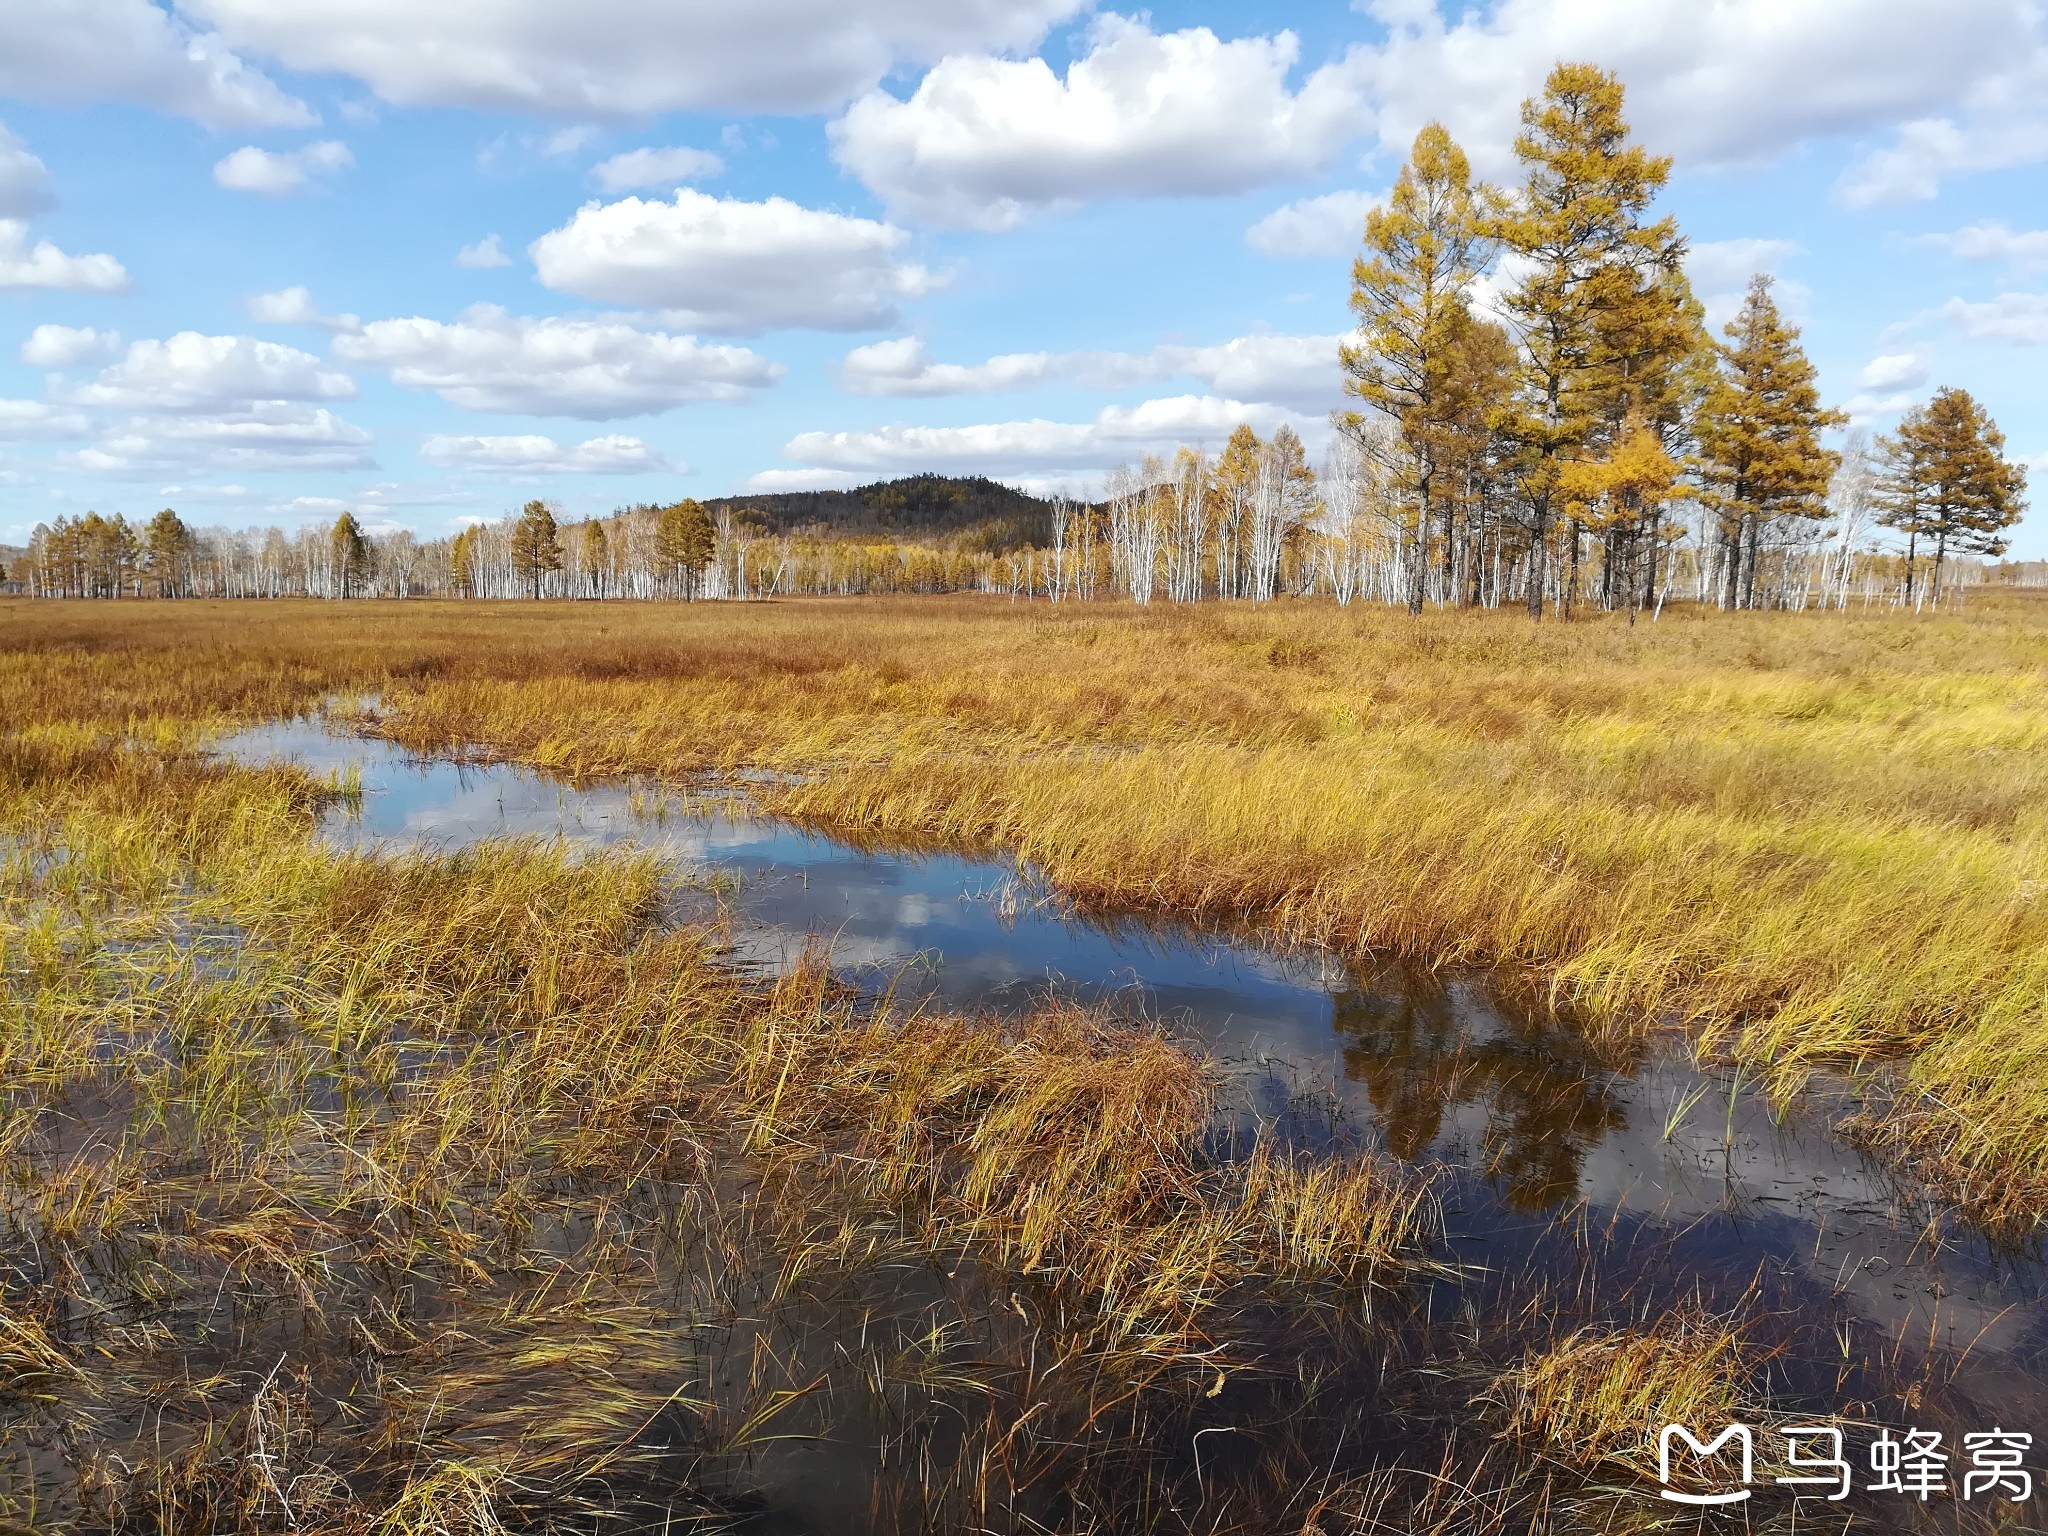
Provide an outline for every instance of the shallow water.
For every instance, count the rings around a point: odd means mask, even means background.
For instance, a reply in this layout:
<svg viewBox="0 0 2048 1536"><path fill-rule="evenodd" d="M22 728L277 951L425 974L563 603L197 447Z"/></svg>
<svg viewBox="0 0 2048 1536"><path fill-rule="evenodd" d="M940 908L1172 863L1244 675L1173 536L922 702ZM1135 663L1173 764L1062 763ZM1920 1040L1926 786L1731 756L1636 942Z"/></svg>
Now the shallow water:
<svg viewBox="0 0 2048 1536"><path fill-rule="evenodd" d="M249 730L215 746L236 762L294 761L317 773L358 773L361 797L326 814L319 835L337 847L456 846L498 836L559 837L581 848L643 848L682 862L720 894L740 962L772 971L821 942L839 970L905 1001L969 1010L1017 1011L1050 994L1113 1004L1153 1017L1227 1064L1232 1114L1308 1142L1364 1140L1443 1176L1450 1257L1465 1270L1426 1300L1430 1315L1503 1311L1538 1281L1567 1290L1588 1315L1631 1315L1656 1296L1767 1308L1785 1319L1776 1386L1817 1415L1882 1409L1905 1381L1929 1380L1918 1422L2048 1430L2048 1286L2039 1257L1999 1251L1829 1132L1829 1101L1817 1096L1786 1113L1668 1045L1621 1063L1594 1051L1570 1029L1513 1004L1493 978L1291 952L1173 922L1078 913L1009 861L922 850L862 848L753 812L731 796L685 797L648 786L566 785L517 768L416 760L386 741L332 734L315 720ZM849 1472L816 1450L786 1455L770 1493L824 1527Z"/></svg>

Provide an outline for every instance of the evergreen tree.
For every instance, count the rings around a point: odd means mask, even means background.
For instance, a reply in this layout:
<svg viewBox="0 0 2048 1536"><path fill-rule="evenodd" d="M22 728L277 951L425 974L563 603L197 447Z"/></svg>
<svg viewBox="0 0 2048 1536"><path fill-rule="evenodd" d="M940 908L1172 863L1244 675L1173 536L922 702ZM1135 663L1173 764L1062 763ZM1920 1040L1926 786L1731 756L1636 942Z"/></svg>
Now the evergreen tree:
<svg viewBox="0 0 2048 1536"><path fill-rule="evenodd" d="M532 500L525 505L512 530L510 552L514 574L528 589L530 597L540 598L543 580L547 575L562 569L563 561L558 527L550 509L541 500Z"/></svg>
<svg viewBox="0 0 2048 1536"><path fill-rule="evenodd" d="M1827 516L1827 489L1839 459L1819 443L1822 430L1846 421L1842 413L1821 408L1814 368L1799 345L1799 330L1784 322L1772 296L1772 278L1759 273L1751 280L1743 306L1724 331L1732 344L1718 349L1722 365L1702 408L1698 432L1704 499L1715 512L1722 561L1719 599L1722 607L1755 607L1758 550L1769 529L1789 518L1817 519Z"/></svg>
<svg viewBox="0 0 2048 1536"><path fill-rule="evenodd" d="M1879 483L1880 522L1907 534L1906 600L1914 600L1918 547L1931 540L1936 548L1931 589L1938 600L1941 569L1950 553L2003 554L2007 545L2002 533L2018 522L2025 509L2025 470L2004 459L2005 437L1980 404L1960 388L1941 388L1927 404L1907 411L1895 437L1879 440L1884 466Z"/></svg>
<svg viewBox="0 0 2048 1536"><path fill-rule="evenodd" d="M330 553L336 596L342 599L360 596L367 583L370 567L370 548L363 531L351 512L346 511L335 521L330 534Z"/></svg>
<svg viewBox="0 0 2048 1536"><path fill-rule="evenodd" d="M1520 398L1510 428L1524 455L1523 484L1529 515L1528 605L1533 617L1542 614L1560 468L1572 460L1605 457L1637 417L1664 419L1676 376L1698 342L1697 308L1681 273L1685 243L1671 218L1646 223L1650 205L1668 178L1671 162L1630 143L1619 79L1589 64L1560 63L1551 71L1541 98L1525 101L1514 152L1527 169L1525 185L1488 223L1488 232L1520 259L1526 275L1500 302L1521 343ZM1579 530L1573 526L1570 543L1575 585Z"/></svg>
<svg viewBox="0 0 2048 1536"><path fill-rule="evenodd" d="M662 508L656 527L656 561L661 572L674 583L680 596L693 599L699 591L702 573L715 554L715 538L713 525L707 511L693 498Z"/></svg>
<svg viewBox="0 0 2048 1536"><path fill-rule="evenodd" d="M1408 603L1411 614L1422 609L1429 543L1440 508L1445 515L1444 548L1452 547L1457 497L1443 495L1445 479L1473 410L1469 395L1482 378L1472 365L1486 343L1477 337L1468 294L1488 258L1467 157L1440 124L1431 123L1419 133L1385 207L1371 210L1365 228L1366 251L1353 262L1351 307L1359 321L1360 342L1339 348L1347 391L1392 421L1404 460L1396 469L1410 498ZM1339 421L1356 435L1360 417L1350 412Z"/></svg>

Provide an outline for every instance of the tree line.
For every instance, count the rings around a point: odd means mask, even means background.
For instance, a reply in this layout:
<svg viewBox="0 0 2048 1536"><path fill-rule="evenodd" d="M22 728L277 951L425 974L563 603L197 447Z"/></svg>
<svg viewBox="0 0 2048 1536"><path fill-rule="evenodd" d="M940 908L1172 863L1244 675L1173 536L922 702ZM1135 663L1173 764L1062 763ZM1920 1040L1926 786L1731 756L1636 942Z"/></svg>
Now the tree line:
<svg viewBox="0 0 2048 1536"><path fill-rule="evenodd" d="M1885 437L1823 442L1846 418L1821 402L1814 368L1761 273L1716 339L1684 274L1685 235L1653 206L1672 165L1631 140L1620 81L1591 64L1559 64L1521 113L1519 186L1505 190L1474 181L1466 154L1438 123L1421 130L1384 206L1369 214L1349 294L1357 325L1335 360L1354 407L1334 414L1332 444L1319 468L1286 426L1264 439L1242 424L1215 454L1193 446L1116 469L1098 499L1051 498L1045 545L993 550L976 538L773 532L692 500L567 522L543 501L440 540L366 532L351 512L325 530L195 531L167 508L141 527L93 513L39 527L11 575L24 591L54 597L194 596L703 598L976 590L1053 598L1191 601L1319 594L1407 606L1524 604L1533 616L1583 605L1652 612L1672 597L1737 608L1928 602L1999 554L2025 507L2026 479L1989 414L1962 388L1941 387Z"/></svg>

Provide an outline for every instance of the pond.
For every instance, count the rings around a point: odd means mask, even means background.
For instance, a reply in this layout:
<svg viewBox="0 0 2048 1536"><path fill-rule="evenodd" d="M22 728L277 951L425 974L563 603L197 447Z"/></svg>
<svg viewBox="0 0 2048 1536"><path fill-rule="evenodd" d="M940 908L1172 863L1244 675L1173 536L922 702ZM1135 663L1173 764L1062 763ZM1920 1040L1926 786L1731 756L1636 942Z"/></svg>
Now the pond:
<svg viewBox="0 0 2048 1536"><path fill-rule="evenodd" d="M251 729L215 745L237 763L290 760L317 774L358 774L361 795L328 810L318 835L339 848L461 845L498 836L558 838L583 849L649 849L689 869L701 911L729 925L735 962L770 974L819 944L843 976L907 1005L1009 1013L1056 995L1144 1015L1216 1059L1225 1073L1227 1129L1263 1126L1305 1145L1368 1143L1438 1176L1445 1198L1444 1276L1417 1302L1418 1360L1431 1352L1428 1329L1526 1313L1531 1296L1566 1295L1586 1318L1627 1318L1679 1299L1770 1314L1773 1387L1811 1414L1900 1422L1902 1400L1926 1426L2048 1430L2048 1317L2040 1257L2002 1250L1831 1132L1845 1095L1823 1086L1786 1110L1724 1073L1699 1069L1675 1037L1630 1050L1603 1049L1521 997L1511 978L1270 947L1251 934L1218 933L1153 915L1080 912L1013 861L940 850L859 846L753 811L740 793L684 794L650 785L565 784L513 766L416 759L385 740L337 734L315 719ZM850 1505L866 1512L858 1434L773 1452L756 1468L756 1495L793 1530L848 1528Z"/></svg>

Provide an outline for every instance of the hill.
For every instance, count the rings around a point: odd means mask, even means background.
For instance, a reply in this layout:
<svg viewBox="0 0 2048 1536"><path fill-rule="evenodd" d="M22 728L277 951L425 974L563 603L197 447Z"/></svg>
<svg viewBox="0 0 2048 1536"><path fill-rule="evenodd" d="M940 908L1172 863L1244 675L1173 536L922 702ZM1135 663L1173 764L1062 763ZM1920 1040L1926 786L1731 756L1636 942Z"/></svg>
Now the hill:
<svg viewBox="0 0 2048 1536"><path fill-rule="evenodd" d="M966 547L993 553L1046 544L1050 536L1050 503L983 477L951 477L923 474L846 490L762 494L721 498L705 503L710 509L729 508L738 522L770 534L812 531L838 537L871 537L898 540L956 540Z"/></svg>

